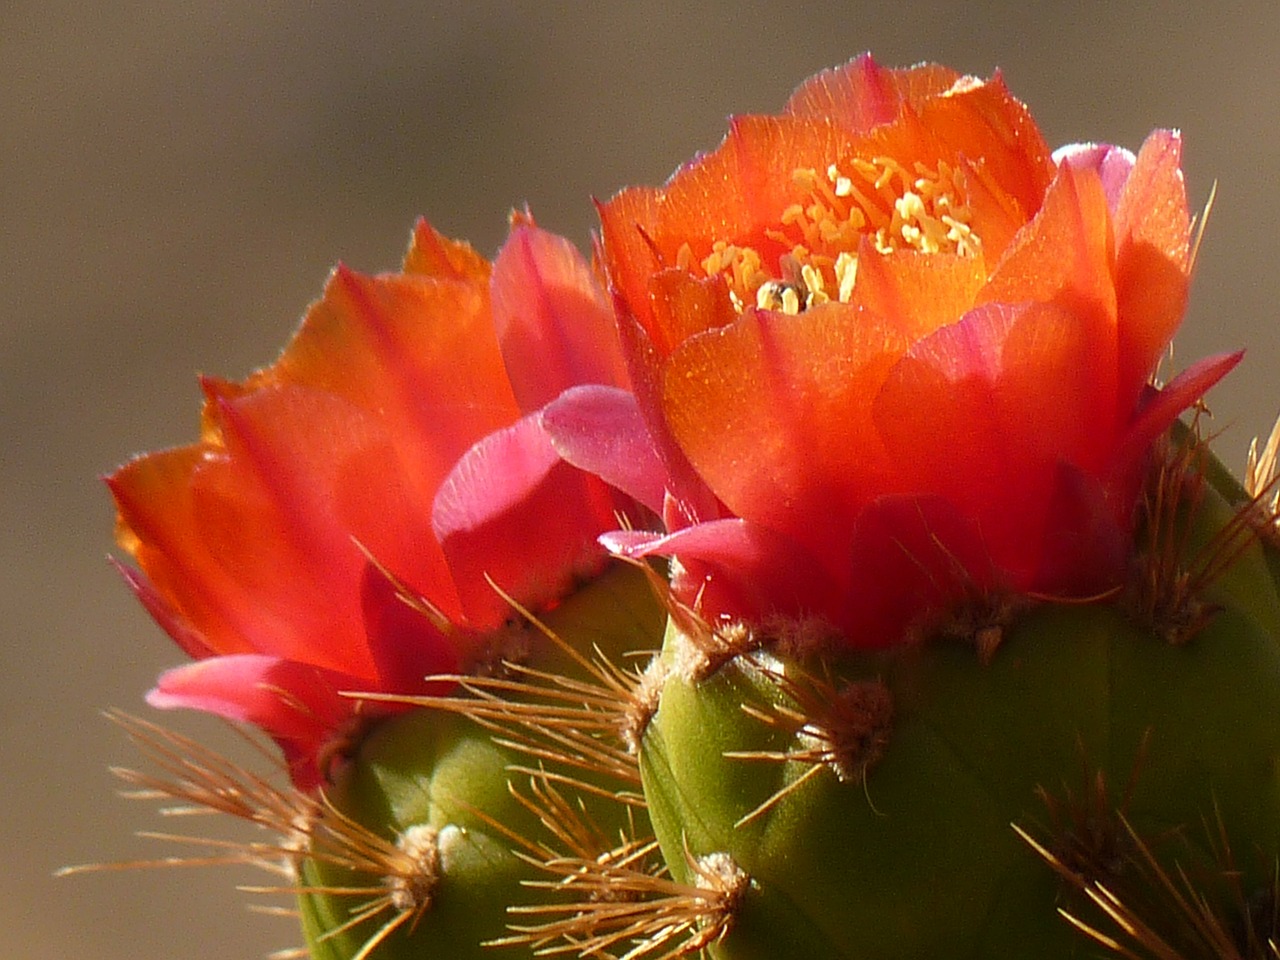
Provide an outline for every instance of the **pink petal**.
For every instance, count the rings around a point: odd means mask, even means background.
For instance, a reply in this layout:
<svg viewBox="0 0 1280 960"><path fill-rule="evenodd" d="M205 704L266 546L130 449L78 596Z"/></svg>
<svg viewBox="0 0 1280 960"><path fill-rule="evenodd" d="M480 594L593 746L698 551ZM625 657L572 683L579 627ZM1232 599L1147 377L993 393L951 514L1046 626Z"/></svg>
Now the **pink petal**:
<svg viewBox="0 0 1280 960"><path fill-rule="evenodd" d="M1134 165L1135 155L1128 149L1110 144L1078 143L1063 146L1053 152L1053 161L1058 164L1067 163L1076 169L1093 169L1101 179L1109 210L1115 214L1122 192Z"/></svg>
<svg viewBox="0 0 1280 960"><path fill-rule="evenodd" d="M701 523L665 536L618 530L601 537L601 542L616 554L634 558L650 556L676 556L681 568L672 581L673 590L682 601L736 618L760 619L776 613L795 616L830 615L823 605L843 594L836 581L800 543L744 519L734 518Z"/></svg>
<svg viewBox="0 0 1280 960"><path fill-rule="evenodd" d="M1232 353L1220 354L1202 359L1181 372L1161 390L1150 392L1117 452L1116 469L1122 472L1134 468L1142 462L1155 439L1167 429L1181 412L1193 404L1240 362L1244 355L1244 350Z"/></svg>
<svg viewBox="0 0 1280 960"><path fill-rule="evenodd" d="M321 776L315 765L315 756L323 745L334 737L355 711L358 701L339 696L339 691L363 688L359 679L307 664L259 654L240 654L203 660L163 673L145 699L151 706L161 709L190 708L257 726L279 742L295 760L294 781L304 787L317 783Z"/></svg>
<svg viewBox="0 0 1280 960"><path fill-rule="evenodd" d="M543 410L541 424L556 450L568 463L600 478L658 514L662 511L667 475L641 413L636 397L628 391L606 386L582 386L567 390Z"/></svg>
<svg viewBox="0 0 1280 960"><path fill-rule="evenodd" d="M562 461L541 426L541 413L535 413L478 441L457 463L436 494L432 519L471 627L494 628L512 613L490 581L525 605L548 603L568 590L578 576L594 572L604 555L594 540L602 532L615 526L616 499L604 484Z"/></svg>

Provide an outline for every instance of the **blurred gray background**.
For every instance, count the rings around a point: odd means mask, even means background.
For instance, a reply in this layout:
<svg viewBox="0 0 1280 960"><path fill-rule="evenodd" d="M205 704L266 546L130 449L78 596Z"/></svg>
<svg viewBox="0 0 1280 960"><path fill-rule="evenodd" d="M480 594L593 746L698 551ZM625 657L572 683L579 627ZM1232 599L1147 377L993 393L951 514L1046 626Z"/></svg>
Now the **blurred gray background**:
<svg viewBox="0 0 1280 960"><path fill-rule="evenodd" d="M542 224L586 243L594 216L587 200L633 182L658 183L682 160L719 142L728 113L776 110L804 76L869 49L890 66L932 58L983 76L1000 66L1014 92L1030 103L1051 143L1097 138L1136 146L1153 125L1182 127L1193 203L1221 181L1187 323L1176 344L1181 360L1247 344L1246 364L1212 395L1223 455L1238 469L1249 437L1268 428L1280 404L1280 108L1280 0L1245 3L760 3L422 3L81 3L8 0L0 8L0 551L0 923L6 957L250 959L299 940L289 921L247 914L234 883L260 879L227 871L152 872L52 879L58 864L151 856L165 849L130 834L160 825L145 805L116 798L105 764L134 762L132 750L98 713L110 704L141 711L140 696L157 670L180 659L106 566L113 512L97 477L134 452L193 440L197 427L196 370L236 377L272 360L337 259L367 271L396 267L417 214L492 254L504 234L507 209L528 202ZM181 719L183 729L203 734L209 726Z"/></svg>

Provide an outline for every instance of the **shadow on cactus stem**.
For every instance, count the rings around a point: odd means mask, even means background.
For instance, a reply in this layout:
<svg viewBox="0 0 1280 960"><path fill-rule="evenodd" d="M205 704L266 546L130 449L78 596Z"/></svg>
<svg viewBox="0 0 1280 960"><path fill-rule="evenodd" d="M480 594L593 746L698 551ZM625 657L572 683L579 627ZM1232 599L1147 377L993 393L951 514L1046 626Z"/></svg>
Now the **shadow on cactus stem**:
<svg viewBox="0 0 1280 960"><path fill-rule="evenodd" d="M1051 821L1038 837L1016 823L1012 828L1077 895L1057 910L1063 919L1110 954L1130 960L1280 960L1280 861L1261 872L1272 878L1265 888L1248 891L1217 806L1203 821L1204 845L1192 844L1183 829L1144 836L1127 817L1128 802L1134 791L1148 744L1144 737L1129 781L1118 801L1112 799L1102 770L1086 776L1079 794L1064 786L1061 796L1039 789ZM1276 496L1280 420L1261 454L1251 443L1244 486L1220 468L1200 431L1201 403L1189 427L1178 423L1162 444L1143 500L1136 570L1125 598L1129 611L1171 646L1185 645L1211 621L1221 607L1208 596L1215 582L1261 539L1274 542L1280 519L1280 496ZM1202 542L1195 541L1199 511L1215 509L1205 487L1212 486L1230 513Z"/></svg>
<svg viewBox="0 0 1280 960"><path fill-rule="evenodd" d="M1012 828L1078 896L1057 911L1063 919L1110 955L1136 960L1280 960L1280 864L1273 865L1269 887L1253 892L1242 889L1241 874L1216 809L1213 821L1203 824L1210 858L1196 852L1190 843L1174 844L1181 834L1156 838L1143 837L1119 808L1111 807L1104 812L1111 856L1107 864L1089 863L1071 853L1058 852L1075 846L1059 832L1042 842L1016 823ZM1106 790L1100 772L1096 781L1097 789Z"/></svg>
<svg viewBox="0 0 1280 960"><path fill-rule="evenodd" d="M545 774L531 776L528 795L511 791L557 841L560 847L535 842L491 821L489 825L516 845L518 857L549 876L544 880L526 881L527 885L547 892L551 901L509 908L511 935L488 942L487 947L527 946L537 955L616 956L607 951L624 948L626 960L664 960L694 954L724 937L732 925L734 913L749 881L725 854L686 858L694 884L679 883L670 877L655 840L645 827L643 836L634 820L612 845L580 802L572 803Z"/></svg>

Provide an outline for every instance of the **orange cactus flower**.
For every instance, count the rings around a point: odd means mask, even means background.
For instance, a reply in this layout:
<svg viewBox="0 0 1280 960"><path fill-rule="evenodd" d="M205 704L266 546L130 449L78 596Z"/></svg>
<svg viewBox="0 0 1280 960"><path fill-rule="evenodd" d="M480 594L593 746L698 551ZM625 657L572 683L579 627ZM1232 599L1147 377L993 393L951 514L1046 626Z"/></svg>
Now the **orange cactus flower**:
<svg viewBox="0 0 1280 960"><path fill-rule="evenodd" d="M893 644L926 628L963 599L1008 591L1081 596L1117 585L1124 571L1144 465L1154 438L1240 358L1229 354L1199 363L1159 391L1149 381L1183 314L1192 264L1191 231L1176 132L1153 132L1136 156L1119 148L1082 146L1051 153L1027 110L997 77L984 82L935 65L887 71L867 56L804 82L781 115L735 117L720 148L685 165L661 188L629 188L601 206L601 257L617 297L635 397L598 390L564 399L549 414L563 455L632 491L665 514L666 532L618 532L606 540L620 554L676 556L676 590L709 614L732 617L821 616L861 647ZM643 424L658 453L643 467L610 459L585 426L607 406L609 423Z"/></svg>
<svg viewBox="0 0 1280 960"><path fill-rule="evenodd" d="M551 605L582 577L597 571L605 556L595 539L616 524L617 494L558 459L541 426L539 409L570 385L592 383L623 387L627 380L608 299L571 244L519 217L492 267L465 244L448 240L420 222L400 273L369 277L339 266L281 358L239 384L206 378L202 439L193 445L139 457L107 478L118 507L117 540L138 564L124 576L155 619L196 662L163 674L148 700L159 707L192 707L258 725L281 743L299 785L314 785L323 775L321 757L368 704L342 697L340 691L423 693L428 674L464 671L487 651L510 610L485 577L528 607Z"/></svg>

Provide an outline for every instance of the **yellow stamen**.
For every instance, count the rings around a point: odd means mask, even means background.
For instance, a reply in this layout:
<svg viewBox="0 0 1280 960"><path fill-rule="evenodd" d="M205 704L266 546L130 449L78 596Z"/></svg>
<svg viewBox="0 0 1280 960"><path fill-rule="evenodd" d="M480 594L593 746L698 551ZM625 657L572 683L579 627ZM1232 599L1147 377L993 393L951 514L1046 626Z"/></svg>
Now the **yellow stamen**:
<svg viewBox="0 0 1280 960"><path fill-rule="evenodd" d="M794 315L818 303L851 301L857 276L857 252L863 237L869 238L874 249L882 254L908 249L927 254L945 253L970 258L981 253L981 239L972 228L972 211L964 203L963 171L941 160L935 170L918 161L909 169L891 157L852 158L845 166L831 162L822 173L812 168L798 168L792 172L792 183L806 198L785 207L779 215L779 228L764 231L770 242L791 245L791 252L781 257L773 272L753 247L718 240L698 265L707 276L724 275L733 305L740 312L753 303L756 308ZM686 244L677 254L678 266L693 270L695 257Z"/></svg>

